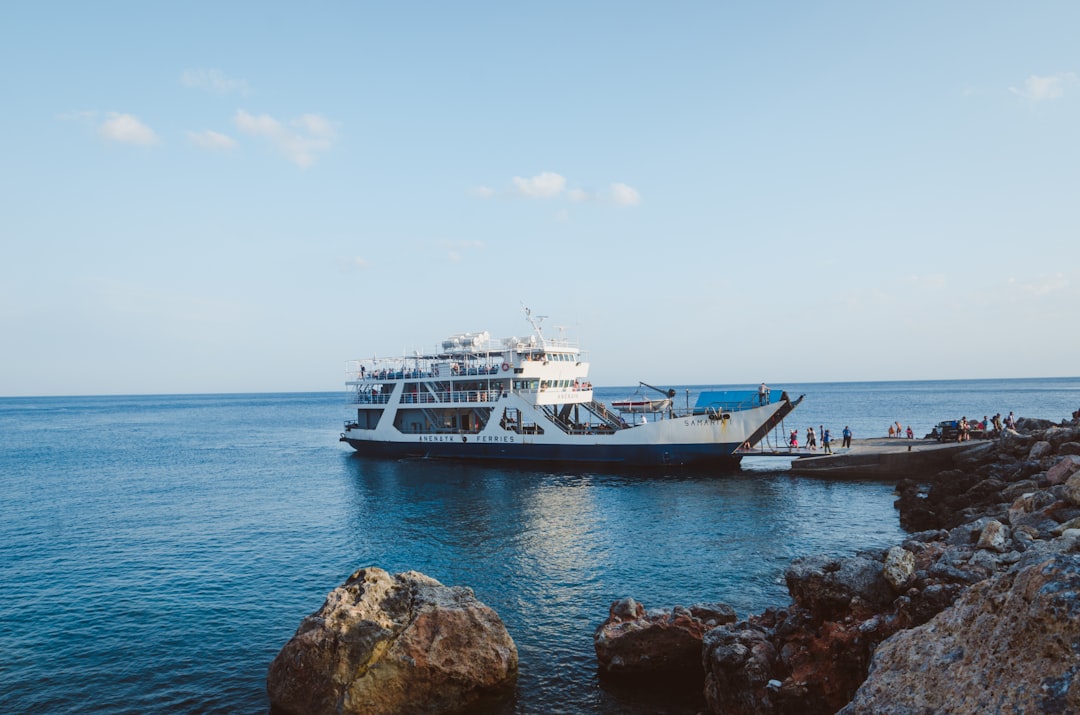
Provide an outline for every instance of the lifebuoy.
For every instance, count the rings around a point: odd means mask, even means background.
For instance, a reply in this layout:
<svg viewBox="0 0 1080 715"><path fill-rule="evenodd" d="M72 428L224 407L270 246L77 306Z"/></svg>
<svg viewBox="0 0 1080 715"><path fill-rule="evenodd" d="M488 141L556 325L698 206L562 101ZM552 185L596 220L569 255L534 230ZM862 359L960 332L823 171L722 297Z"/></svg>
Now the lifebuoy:
<svg viewBox="0 0 1080 715"><path fill-rule="evenodd" d="M509 370L510 366L509 363L504 362L502 365L502 369L504 372Z"/></svg>

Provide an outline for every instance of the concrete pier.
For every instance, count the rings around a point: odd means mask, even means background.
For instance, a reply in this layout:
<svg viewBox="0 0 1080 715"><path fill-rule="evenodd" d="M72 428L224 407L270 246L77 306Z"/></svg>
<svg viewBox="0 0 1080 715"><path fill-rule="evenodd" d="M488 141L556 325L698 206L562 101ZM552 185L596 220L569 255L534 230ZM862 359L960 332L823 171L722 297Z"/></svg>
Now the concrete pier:
<svg viewBox="0 0 1080 715"><path fill-rule="evenodd" d="M794 452L790 471L795 474L831 478L891 479L896 478L916 477L951 468L956 458L969 451L992 443L985 440L940 443L934 440L890 438L854 439L851 447L847 449L835 449L832 455L820 452Z"/></svg>

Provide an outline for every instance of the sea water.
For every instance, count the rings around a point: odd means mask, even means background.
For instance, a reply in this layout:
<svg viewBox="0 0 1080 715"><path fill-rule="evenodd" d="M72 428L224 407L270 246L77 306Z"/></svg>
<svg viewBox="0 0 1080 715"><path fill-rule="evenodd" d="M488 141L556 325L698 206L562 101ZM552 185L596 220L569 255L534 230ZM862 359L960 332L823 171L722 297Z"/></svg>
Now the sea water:
<svg viewBox="0 0 1080 715"><path fill-rule="evenodd" d="M702 708L697 694L681 697L607 685L597 678L592 635L615 599L630 595L652 608L724 600L742 616L789 602L782 574L792 558L817 553L847 555L863 548L884 548L902 540L891 483L871 479L836 481L793 477L774 461L729 474L650 473L361 459L337 440L345 414L342 394L0 398L0 710L15 713L264 713L266 667L306 615L318 609L327 593L360 566L378 566L392 573L416 569L448 585L467 585L501 616L519 649L520 673L515 692L499 713L695 713ZM1080 378L1062 379L781 385L806 400L785 422L785 429L825 425L837 436L845 423L860 437L879 436L896 420L923 435L939 420L999 412L1061 420L1080 406ZM635 392L630 388L597 391L601 398L617 399Z"/></svg>

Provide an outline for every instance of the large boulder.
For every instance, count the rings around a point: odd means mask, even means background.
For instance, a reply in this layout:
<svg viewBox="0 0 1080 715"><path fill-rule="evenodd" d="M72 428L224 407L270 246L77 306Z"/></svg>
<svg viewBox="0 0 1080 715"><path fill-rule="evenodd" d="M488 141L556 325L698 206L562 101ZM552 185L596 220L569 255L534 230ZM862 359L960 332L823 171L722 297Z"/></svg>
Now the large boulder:
<svg viewBox="0 0 1080 715"><path fill-rule="evenodd" d="M432 714L454 712L504 690L517 676L518 650L495 612L475 598L471 588L446 586L414 570L392 576L382 569L372 567L358 570L341 586L332 591L319 611L305 618L270 666L267 683L272 712L318 715L322 713L378 715L396 713Z"/></svg>
<svg viewBox="0 0 1080 715"><path fill-rule="evenodd" d="M1035 554L1018 563L1012 570L972 586L949 608L924 625L898 633L881 644L874 654L869 676L840 715L893 715L940 712L963 715L993 712L1054 713L1080 712L1080 554L1075 552L1075 538L1070 546L1049 555Z"/></svg>
<svg viewBox="0 0 1080 715"><path fill-rule="evenodd" d="M882 563L863 556L836 558L825 555L814 555L794 560L784 574L789 592L797 605L810 611L820 620L826 620L855 611L870 613L883 610L892 602L894 595L884 576Z"/></svg>

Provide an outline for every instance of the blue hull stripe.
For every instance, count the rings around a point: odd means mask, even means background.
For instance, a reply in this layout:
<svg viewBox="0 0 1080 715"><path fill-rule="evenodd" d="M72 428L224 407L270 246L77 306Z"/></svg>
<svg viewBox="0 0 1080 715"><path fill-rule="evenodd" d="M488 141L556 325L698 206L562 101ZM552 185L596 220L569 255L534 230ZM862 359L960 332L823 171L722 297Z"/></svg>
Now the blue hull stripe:
<svg viewBox="0 0 1080 715"><path fill-rule="evenodd" d="M602 464L636 466L736 466L742 457L733 453L738 444L712 444L706 445L684 444L654 445L557 445L517 444L513 445L445 442L429 443L379 442L342 438L361 455L400 458L438 458L472 460L502 460L532 462L569 462L583 464Z"/></svg>

